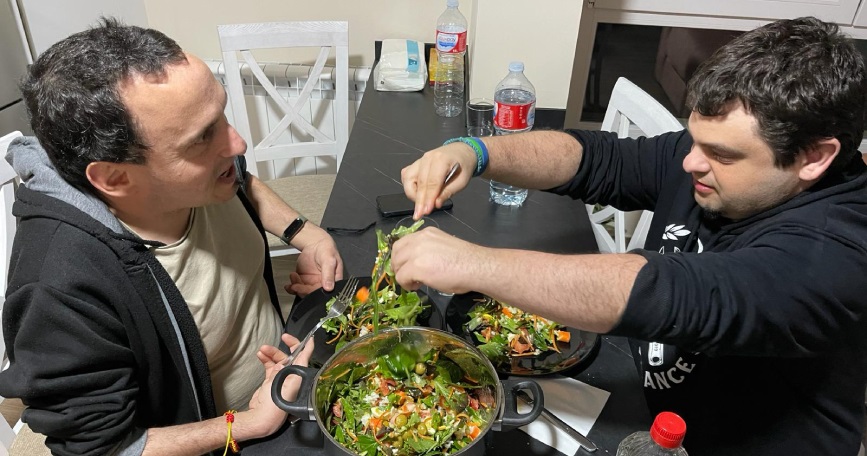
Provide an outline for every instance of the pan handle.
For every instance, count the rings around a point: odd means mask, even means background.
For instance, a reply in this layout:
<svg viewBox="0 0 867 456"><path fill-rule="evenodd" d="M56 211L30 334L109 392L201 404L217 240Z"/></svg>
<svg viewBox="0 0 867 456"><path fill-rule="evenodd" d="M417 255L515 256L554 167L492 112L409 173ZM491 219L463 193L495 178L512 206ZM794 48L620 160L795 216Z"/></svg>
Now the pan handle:
<svg viewBox="0 0 867 456"><path fill-rule="evenodd" d="M315 420L314 410L310 405L310 397L312 389L314 375L318 372L317 369L293 365L289 365L282 368L276 375L272 383L271 393L272 399L279 408L294 416L310 421ZM282 388L287 377L292 374L299 375L302 379L295 401L287 401L282 395Z"/></svg>
<svg viewBox="0 0 867 456"><path fill-rule="evenodd" d="M504 405L502 418L496 421L493 427L495 431L505 431L529 424L539 417L544 407L544 395L542 389L535 381L527 379L517 380L506 379L501 381L504 393ZM515 392L519 390L529 390L532 394L534 401L530 411L524 414L518 413L518 401Z"/></svg>

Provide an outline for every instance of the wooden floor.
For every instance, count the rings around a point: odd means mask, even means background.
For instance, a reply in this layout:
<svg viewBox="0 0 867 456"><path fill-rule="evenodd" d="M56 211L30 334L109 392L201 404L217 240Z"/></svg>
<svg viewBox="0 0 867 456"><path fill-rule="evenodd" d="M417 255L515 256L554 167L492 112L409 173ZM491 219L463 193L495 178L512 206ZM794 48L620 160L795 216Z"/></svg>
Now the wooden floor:
<svg viewBox="0 0 867 456"><path fill-rule="evenodd" d="M295 270L296 254L289 256L283 256L272 259L272 264L277 292L283 311L283 315L287 316L291 308L291 304L294 300L294 296L285 292L283 285L288 282L289 273ZM13 427L19 420L24 407L20 400L12 398L5 398L0 403L0 413L7 422Z"/></svg>

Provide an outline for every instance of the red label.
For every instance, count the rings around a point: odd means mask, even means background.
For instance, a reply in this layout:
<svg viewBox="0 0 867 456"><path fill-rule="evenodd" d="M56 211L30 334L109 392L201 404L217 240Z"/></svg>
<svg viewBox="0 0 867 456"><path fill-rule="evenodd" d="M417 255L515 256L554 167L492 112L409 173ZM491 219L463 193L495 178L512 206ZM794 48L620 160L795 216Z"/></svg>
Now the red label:
<svg viewBox="0 0 867 456"><path fill-rule="evenodd" d="M437 30L436 43L436 48L439 52L448 53L461 53L466 51L466 44L467 32L465 31L458 33L454 33Z"/></svg>
<svg viewBox="0 0 867 456"><path fill-rule="evenodd" d="M506 104L500 102L496 102L495 107L495 112L494 123L498 128L508 130L521 130L528 128L528 118L530 114L532 103L520 105Z"/></svg>

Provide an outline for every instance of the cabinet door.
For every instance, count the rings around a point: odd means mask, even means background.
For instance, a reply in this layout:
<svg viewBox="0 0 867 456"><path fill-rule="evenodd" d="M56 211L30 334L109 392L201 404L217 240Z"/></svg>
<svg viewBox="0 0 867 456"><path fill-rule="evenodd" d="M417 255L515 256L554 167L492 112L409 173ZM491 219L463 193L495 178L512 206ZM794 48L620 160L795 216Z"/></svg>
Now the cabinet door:
<svg viewBox="0 0 867 456"><path fill-rule="evenodd" d="M823 20L847 25L852 23L860 0L731 0L717 1L707 0L703 1L685 0L595 0L595 7L616 10L679 14L703 16L718 16L740 18L750 18L774 20L807 16L815 16Z"/></svg>

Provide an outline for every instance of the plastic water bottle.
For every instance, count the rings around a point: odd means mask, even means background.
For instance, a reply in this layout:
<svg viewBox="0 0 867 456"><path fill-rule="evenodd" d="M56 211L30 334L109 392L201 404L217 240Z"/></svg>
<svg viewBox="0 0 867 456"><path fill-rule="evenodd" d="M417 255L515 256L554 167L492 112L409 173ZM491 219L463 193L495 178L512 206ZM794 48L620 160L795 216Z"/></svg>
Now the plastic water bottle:
<svg viewBox="0 0 867 456"><path fill-rule="evenodd" d="M528 131L532 129L535 117L535 105L536 99L534 87L523 73L524 69L524 62L510 62L509 67L509 73L497 86L495 91L494 126L497 135L504 135ZM527 199L528 190L491 180L490 184L491 198L495 203L508 206L520 206Z"/></svg>
<svg viewBox="0 0 867 456"><path fill-rule="evenodd" d="M447 0L447 9L438 17L436 36L437 61L434 90L436 114L445 117L453 117L458 115L462 112L464 101L464 55L466 51L467 20L458 9L459 0Z"/></svg>
<svg viewBox="0 0 867 456"><path fill-rule="evenodd" d="M687 451L681 446L686 430L686 424L680 416L671 412L661 412L655 419L649 432L643 431L636 432L626 437L618 447L616 456L687 456Z"/></svg>

